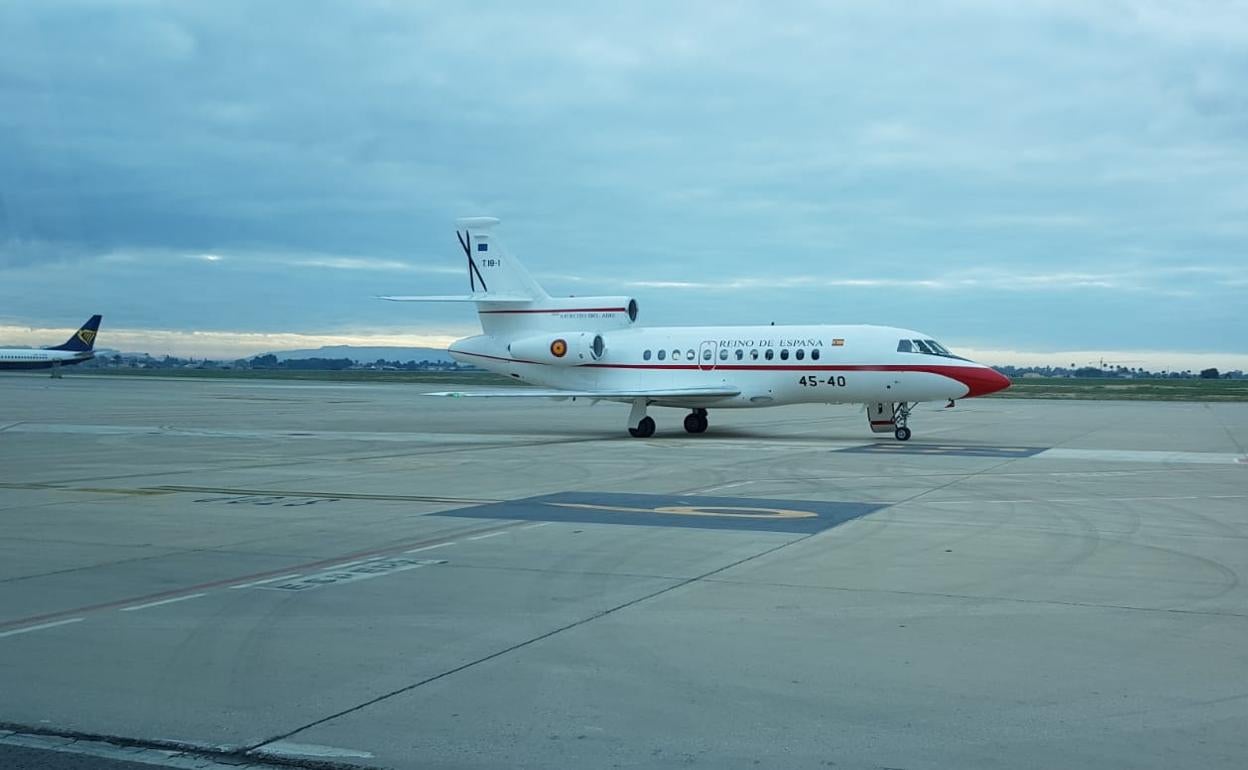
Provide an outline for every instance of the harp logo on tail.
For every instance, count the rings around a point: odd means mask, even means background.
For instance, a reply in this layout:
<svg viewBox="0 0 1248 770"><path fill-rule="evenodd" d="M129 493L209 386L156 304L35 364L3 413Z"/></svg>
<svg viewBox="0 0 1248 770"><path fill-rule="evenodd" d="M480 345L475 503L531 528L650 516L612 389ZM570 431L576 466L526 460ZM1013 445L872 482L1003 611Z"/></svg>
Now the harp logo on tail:
<svg viewBox="0 0 1248 770"><path fill-rule="evenodd" d="M91 346L96 336L97 332L91 329L83 328L77 332L76 336L84 345Z"/></svg>

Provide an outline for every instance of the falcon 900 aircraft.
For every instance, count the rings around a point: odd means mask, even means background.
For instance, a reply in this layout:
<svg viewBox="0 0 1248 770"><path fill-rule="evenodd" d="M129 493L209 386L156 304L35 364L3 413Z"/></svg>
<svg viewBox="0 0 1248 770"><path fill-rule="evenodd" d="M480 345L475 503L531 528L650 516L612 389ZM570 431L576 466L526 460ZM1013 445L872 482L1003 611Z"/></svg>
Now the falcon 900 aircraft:
<svg viewBox="0 0 1248 770"><path fill-rule="evenodd" d="M657 423L646 413L651 406L688 409L683 428L692 435L707 431L710 409L769 407L800 403L865 404L870 430L904 441L912 437L907 422L917 402L948 401L989 394L1009 387L1010 381L996 370L953 354L927 334L895 327L860 325L637 327L638 305L634 299L620 296L550 297L495 236L496 218L476 217L458 220L457 237L466 256L471 294L455 296L382 296L382 300L476 303L483 334L455 341L448 350L453 359L542 387L427 394L463 397L585 398L631 403L627 426L632 437L652 437Z"/></svg>

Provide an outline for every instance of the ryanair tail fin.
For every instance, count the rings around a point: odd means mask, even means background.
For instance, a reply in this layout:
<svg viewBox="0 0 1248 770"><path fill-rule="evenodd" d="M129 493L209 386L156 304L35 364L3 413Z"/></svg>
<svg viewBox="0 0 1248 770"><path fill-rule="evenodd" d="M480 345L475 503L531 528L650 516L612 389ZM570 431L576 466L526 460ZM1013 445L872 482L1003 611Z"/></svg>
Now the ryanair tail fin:
<svg viewBox="0 0 1248 770"><path fill-rule="evenodd" d="M91 317L83 326L62 345L51 347L47 349L64 351L83 352L93 350L94 344L102 318L98 313Z"/></svg>

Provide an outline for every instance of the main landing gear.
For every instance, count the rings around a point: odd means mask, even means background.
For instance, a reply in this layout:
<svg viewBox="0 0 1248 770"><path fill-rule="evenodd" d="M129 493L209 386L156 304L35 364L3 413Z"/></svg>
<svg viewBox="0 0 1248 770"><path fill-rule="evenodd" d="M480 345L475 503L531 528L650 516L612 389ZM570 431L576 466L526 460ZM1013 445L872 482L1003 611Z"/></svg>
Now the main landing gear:
<svg viewBox="0 0 1248 770"><path fill-rule="evenodd" d="M649 438L655 433L656 425L654 419L646 415L647 402L639 399L634 401L628 422L628 431L631 436L637 438ZM708 429L709 423L706 409L700 408L694 408L684 419L684 429L691 434L702 434Z"/></svg>
<svg viewBox="0 0 1248 770"><path fill-rule="evenodd" d="M636 399L633 403L628 422L629 426L628 431L631 436L637 438L649 438L654 434L656 426L654 420L645 413L648 405L646 399Z"/></svg>
<svg viewBox="0 0 1248 770"><path fill-rule="evenodd" d="M636 427L631 427L628 429L631 436L637 438L646 438L650 437L654 434L656 427L655 421L648 416L641 419L638 423Z"/></svg>

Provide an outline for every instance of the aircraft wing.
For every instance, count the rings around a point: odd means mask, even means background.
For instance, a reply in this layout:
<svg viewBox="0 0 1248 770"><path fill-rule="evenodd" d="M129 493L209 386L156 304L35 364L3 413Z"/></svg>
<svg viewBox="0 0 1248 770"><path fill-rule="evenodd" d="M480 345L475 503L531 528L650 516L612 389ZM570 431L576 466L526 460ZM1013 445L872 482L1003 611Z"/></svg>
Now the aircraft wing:
<svg viewBox="0 0 1248 770"><path fill-rule="evenodd" d="M461 398L501 398L510 397L562 399L573 398L612 399L714 397L730 397L740 394L740 390L727 387L670 388L666 389L633 389L582 391L558 389L544 389L524 387L515 387L489 390L467 391L451 391L427 393L422 395Z"/></svg>

